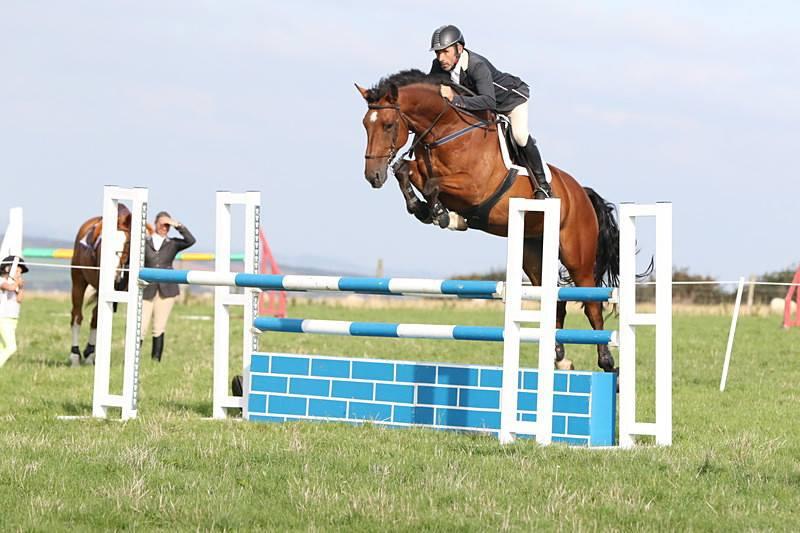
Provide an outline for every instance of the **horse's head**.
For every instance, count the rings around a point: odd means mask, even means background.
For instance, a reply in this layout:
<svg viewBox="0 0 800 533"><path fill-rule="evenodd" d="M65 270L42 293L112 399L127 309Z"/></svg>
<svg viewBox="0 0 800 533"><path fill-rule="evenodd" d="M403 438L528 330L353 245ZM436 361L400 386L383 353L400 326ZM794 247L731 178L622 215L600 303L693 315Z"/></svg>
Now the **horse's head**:
<svg viewBox="0 0 800 533"><path fill-rule="evenodd" d="M387 86L383 91L365 89L357 85L356 87L368 105L368 110L362 121L367 133L367 145L365 155L365 177L373 188L380 188L386 181L388 174L388 166L407 141L409 134L409 126L401 111L398 101L398 86L392 83Z"/></svg>
<svg viewBox="0 0 800 533"><path fill-rule="evenodd" d="M118 258L118 261L114 284L117 290L127 290L128 275L127 271L130 261L130 252L132 217L131 211L122 203L118 203L117 207L118 209L117 230L112 246Z"/></svg>

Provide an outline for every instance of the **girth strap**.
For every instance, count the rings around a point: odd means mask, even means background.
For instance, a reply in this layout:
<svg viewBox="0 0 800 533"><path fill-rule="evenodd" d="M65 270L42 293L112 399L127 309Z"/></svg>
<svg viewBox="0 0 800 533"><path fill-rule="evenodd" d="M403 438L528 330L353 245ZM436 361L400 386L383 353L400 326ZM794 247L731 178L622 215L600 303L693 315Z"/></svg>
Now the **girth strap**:
<svg viewBox="0 0 800 533"><path fill-rule="evenodd" d="M518 174L517 169L510 168L504 179L492 195L478 205L460 213L467 221L470 228L479 229L484 230L488 228L488 218L491 211L501 198L508 192L515 182Z"/></svg>

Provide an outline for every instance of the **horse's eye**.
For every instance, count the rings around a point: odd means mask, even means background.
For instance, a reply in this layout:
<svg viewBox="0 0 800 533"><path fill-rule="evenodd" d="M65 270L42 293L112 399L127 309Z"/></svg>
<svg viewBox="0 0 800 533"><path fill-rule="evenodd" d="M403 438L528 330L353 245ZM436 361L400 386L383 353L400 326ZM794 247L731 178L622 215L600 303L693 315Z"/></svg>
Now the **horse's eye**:
<svg viewBox="0 0 800 533"><path fill-rule="evenodd" d="M384 125L384 129L385 131L389 131L394 128L394 123L387 123L385 124Z"/></svg>

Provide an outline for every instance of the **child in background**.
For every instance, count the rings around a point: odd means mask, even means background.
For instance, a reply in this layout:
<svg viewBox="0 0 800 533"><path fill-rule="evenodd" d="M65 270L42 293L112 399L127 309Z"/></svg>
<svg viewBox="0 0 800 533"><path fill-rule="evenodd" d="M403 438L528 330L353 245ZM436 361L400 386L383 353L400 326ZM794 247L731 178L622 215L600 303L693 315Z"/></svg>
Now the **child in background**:
<svg viewBox="0 0 800 533"><path fill-rule="evenodd" d="M0 368L4 365L8 358L15 353L17 348L15 335L20 308L20 304L24 298L24 293L23 289L24 283L22 275L28 271L23 258L16 256L7 256L0 264ZM15 272L11 272L16 260Z"/></svg>

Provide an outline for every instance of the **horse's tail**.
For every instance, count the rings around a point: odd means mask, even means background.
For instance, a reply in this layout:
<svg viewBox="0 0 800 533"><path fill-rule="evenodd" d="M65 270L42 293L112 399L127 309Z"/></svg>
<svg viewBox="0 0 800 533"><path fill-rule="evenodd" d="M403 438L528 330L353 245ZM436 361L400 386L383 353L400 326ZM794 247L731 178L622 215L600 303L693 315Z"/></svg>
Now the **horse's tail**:
<svg viewBox="0 0 800 533"><path fill-rule="evenodd" d="M591 188L584 187L596 213L599 229L594 274L596 286L618 286L619 270L619 227L616 219L615 206L603 198Z"/></svg>

